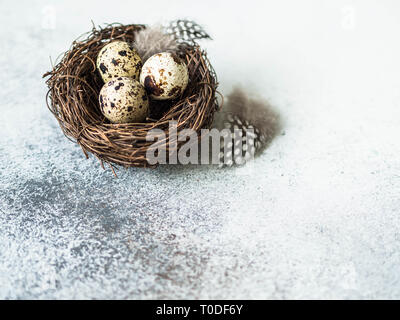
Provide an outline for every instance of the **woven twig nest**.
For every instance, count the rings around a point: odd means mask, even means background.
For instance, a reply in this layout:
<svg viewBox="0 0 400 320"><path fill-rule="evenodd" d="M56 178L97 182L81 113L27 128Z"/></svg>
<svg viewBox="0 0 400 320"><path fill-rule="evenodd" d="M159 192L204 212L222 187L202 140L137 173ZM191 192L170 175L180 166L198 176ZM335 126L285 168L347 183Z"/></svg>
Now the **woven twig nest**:
<svg viewBox="0 0 400 320"><path fill-rule="evenodd" d="M144 25L126 25L114 24L98 29L93 28L84 40L77 40L73 42L71 49L67 51L53 70L45 74L49 90L46 101L49 108L56 118L64 134L73 141L78 143L87 158L89 153L94 154L100 161L103 168L106 162L114 172L114 164L129 167L152 167L146 159L146 151L154 142L145 140L147 133L153 129L160 129L164 131L166 139L161 143L160 147L164 147L168 155L170 145L177 149L184 143L171 140L168 132L170 121L176 121L178 134L181 130L188 128L192 129L199 133L201 129L210 127L215 113L219 106L215 95L217 86L216 75L205 54L194 40L181 38L176 34L179 41L179 55L186 62L189 72L189 83L183 95L177 100L165 102L150 102L150 116L142 123L112 124L102 115L99 107L98 96L103 83L95 64L97 54L106 43L118 39L129 42L134 42L136 32L143 29Z"/></svg>

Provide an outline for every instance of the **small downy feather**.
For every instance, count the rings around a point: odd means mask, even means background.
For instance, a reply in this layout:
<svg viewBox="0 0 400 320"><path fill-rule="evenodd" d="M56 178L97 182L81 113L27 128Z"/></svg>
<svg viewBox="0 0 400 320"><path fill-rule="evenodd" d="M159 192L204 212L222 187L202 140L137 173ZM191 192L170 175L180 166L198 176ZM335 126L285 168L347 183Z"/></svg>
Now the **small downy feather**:
<svg viewBox="0 0 400 320"><path fill-rule="evenodd" d="M177 52L178 48L178 44L174 36L170 34L166 34L162 26L157 25L155 26L151 26L137 32L135 38L133 45L137 50L144 63L150 56L151 56L157 53L164 52Z"/></svg>
<svg viewBox="0 0 400 320"><path fill-rule="evenodd" d="M271 142L278 133L281 128L279 116L269 103L263 99L259 98L251 97L240 87L235 87L231 93L227 96L227 101L223 107L223 111L217 114L214 122L213 127L220 130L228 128L231 132L231 137L232 141L225 142L221 147L220 158L220 167L236 165L242 165L251 158L260 154ZM238 132L243 139L243 143L239 145L240 150L237 149L237 144L235 138Z"/></svg>

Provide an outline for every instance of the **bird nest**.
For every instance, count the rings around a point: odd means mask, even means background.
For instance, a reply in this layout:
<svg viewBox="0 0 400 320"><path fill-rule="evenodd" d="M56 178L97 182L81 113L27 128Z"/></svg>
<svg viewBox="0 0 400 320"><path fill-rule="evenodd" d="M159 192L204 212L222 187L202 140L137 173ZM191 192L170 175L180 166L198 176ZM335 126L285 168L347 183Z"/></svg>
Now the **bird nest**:
<svg viewBox="0 0 400 320"><path fill-rule="evenodd" d="M73 42L72 46L50 72L45 73L44 77L49 77L46 82L49 88L46 100L49 109L57 119L64 134L71 140L79 144L86 157L91 153L98 158L102 167L107 163L114 173L115 164L127 167L155 167L148 160L146 156L147 150L155 141L147 141L146 137L150 130L161 129L165 137L162 141L158 141L158 148L165 148L167 155L179 150L180 146L186 142L176 141L176 135L169 137L169 125L171 121L175 121L177 133L184 129L192 129L199 133L201 129L210 127L215 113L219 107L216 97L217 77L205 53L197 44L196 39L208 37L204 32L187 28L187 22L178 21L171 32L177 38L179 45L178 55L186 62L189 73L189 84L181 97L172 101L151 101L149 115L143 123L112 124L103 115L100 109L98 98L103 82L96 68L96 60L98 52L107 43L117 39L129 42L134 42L136 33L146 27L142 25L133 24L129 25L112 24L98 30L94 27L92 31L85 35L85 39L79 39Z"/></svg>

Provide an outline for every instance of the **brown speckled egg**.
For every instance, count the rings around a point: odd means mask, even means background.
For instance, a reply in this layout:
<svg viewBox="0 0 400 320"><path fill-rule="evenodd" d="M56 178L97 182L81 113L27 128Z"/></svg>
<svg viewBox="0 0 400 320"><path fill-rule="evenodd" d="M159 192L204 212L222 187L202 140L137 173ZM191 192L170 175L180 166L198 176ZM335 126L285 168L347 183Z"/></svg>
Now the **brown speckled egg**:
<svg viewBox="0 0 400 320"><path fill-rule="evenodd" d="M163 52L164 53L159 53L152 56L144 63L140 77L140 81L145 87L152 99L159 100L165 100L177 98L183 93L188 83L188 70L186 65L175 53Z"/></svg>
<svg viewBox="0 0 400 320"><path fill-rule="evenodd" d="M97 57L97 67L102 78L106 82L114 78L123 77L130 77L138 81L142 66L142 61L136 50L130 47L127 42L119 41L114 41L104 46L100 51Z"/></svg>
<svg viewBox="0 0 400 320"><path fill-rule="evenodd" d="M99 101L101 110L105 117L113 123L120 123L143 122L146 118L148 113L149 103L147 94L143 86L137 81L131 78L125 77L119 77L104 84L100 92Z"/></svg>

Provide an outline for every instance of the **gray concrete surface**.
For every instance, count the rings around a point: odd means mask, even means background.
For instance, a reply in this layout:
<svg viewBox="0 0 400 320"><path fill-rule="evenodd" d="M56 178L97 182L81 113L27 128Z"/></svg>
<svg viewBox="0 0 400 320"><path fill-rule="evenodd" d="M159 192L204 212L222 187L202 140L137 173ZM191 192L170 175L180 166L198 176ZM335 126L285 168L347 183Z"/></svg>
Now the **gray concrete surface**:
<svg viewBox="0 0 400 320"><path fill-rule="evenodd" d="M68 1L64 3L47 1L1 2L0 7L0 120L0 299L59 299L100 298L111 299L260 298L285 299L322 298L335 299L400 298L400 142L400 68L398 36L400 12L397 1L339 1L292 1L243 3L230 1L204 1L189 5L186 1L149 3L113 1L112 9L107 1ZM161 167L155 170L132 169L119 171L119 180L101 169L96 159L85 160L78 146L65 139L55 120L45 107L46 86L40 76L50 68L49 55L54 59L80 34L91 29L91 18L98 24L105 22L144 23L164 22L179 17L189 17L203 24L215 40L204 44L219 75L222 92L228 93L234 83L240 83L271 101L283 117L285 134L276 138L268 150L249 166L232 170L219 170L208 167Z"/></svg>

